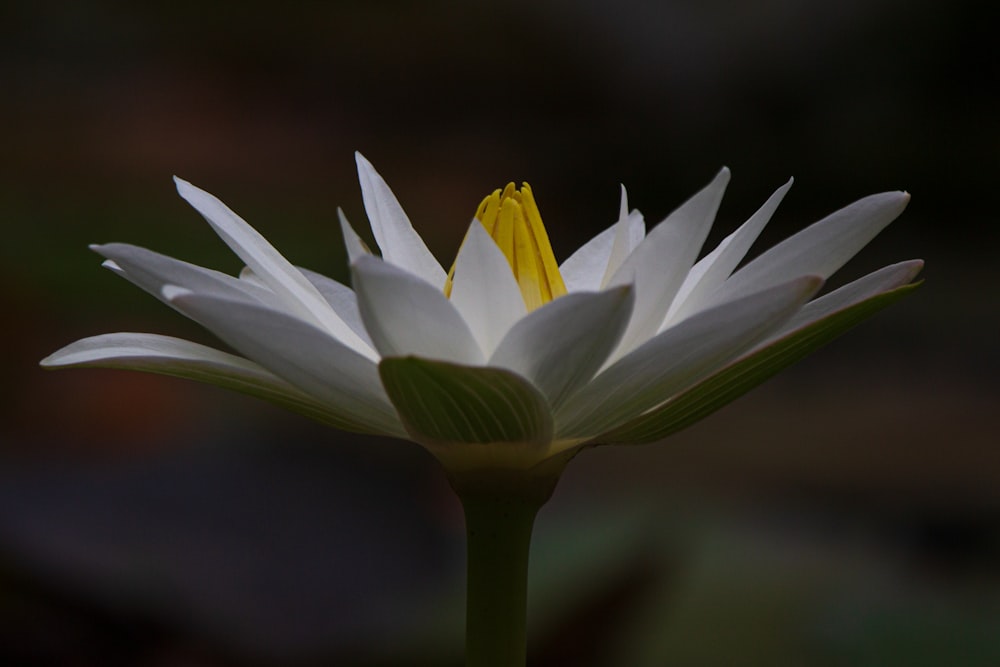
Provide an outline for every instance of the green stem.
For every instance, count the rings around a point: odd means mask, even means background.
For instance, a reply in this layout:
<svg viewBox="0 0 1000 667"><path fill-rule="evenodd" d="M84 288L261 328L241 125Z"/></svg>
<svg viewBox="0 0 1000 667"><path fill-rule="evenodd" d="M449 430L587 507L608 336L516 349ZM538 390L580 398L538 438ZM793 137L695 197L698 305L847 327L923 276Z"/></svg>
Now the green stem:
<svg viewBox="0 0 1000 667"><path fill-rule="evenodd" d="M466 667L524 667L526 660L526 626L528 566L531 534L536 514L551 494L556 479L536 479L519 474L505 479L491 475L488 480L451 479L461 499L465 514L468 544L466 642Z"/></svg>

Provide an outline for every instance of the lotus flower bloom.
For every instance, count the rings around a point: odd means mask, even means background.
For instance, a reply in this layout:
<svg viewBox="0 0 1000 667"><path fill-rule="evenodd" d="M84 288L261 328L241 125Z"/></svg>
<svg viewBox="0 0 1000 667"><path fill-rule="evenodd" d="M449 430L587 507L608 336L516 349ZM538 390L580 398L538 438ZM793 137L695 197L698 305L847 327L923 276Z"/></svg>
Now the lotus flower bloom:
<svg viewBox="0 0 1000 667"><path fill-rule="evenodd" d="M106 259L104 265L210 330L241 356L171 337L138 333L115 333L79 340L42 361L44 367L96 366L142 370L200 380L262 397L345 430L408 438L428 448L451 473L494 468L525 470L550 463L558 468L583 446L650 442L662 438L708 414L906 292L922 264L918 259L889 266L817 298L812 298L831 275L903 211L909 195L895 191L867 197L837 211L736 269L792 184L784 184L747 221L697 262L729 178L727 169L647 233L642 214L629 209L623 187L618 220L557 265L530 188L509 185L484 199L448 272L428 250L384 180L362 156L356 156L365 209L381 256L372 254L341 214L354 289L293 265L219 199L177 178L178 190L247 266L239 276L231 276L134 246L115 243L92 247Z"/></svg>

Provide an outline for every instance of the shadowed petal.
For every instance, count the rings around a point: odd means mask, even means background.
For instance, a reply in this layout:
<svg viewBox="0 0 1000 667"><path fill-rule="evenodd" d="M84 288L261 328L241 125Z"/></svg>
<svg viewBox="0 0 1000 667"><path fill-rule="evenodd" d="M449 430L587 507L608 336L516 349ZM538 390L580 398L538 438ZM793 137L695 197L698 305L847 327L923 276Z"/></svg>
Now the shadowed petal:
<svg viewBox="0 0 1000 667"><path fill-rule="evenodd" d="M823 282L818 277L805 277L725 305L699 313L658 335L609 367L568 400L556 414L558 438L591 437L632 419L701 379L750 347L784 322L812 296Z"/></svg>
<svg viewBox="0 0 1000 667"><path fill-rule="evenodd" d="M324 328L348 346L370 358L376 358L374 351L347 326L328 305L312 284L261 235L217 198L185 181L175 177L178 192L206 219L220 237L274 293L280 296L286 302L285 309Z"/></svg>
<svg viewBox="0 0 1000 667"><path fill-rule="evenodd" d="M619 223L615 223L591 239L577 250L560 265L559 269L568 293L583 291L596 291L600 289L601 285L611 252Z"/></svg>
<svg viewBox="0 0 1000 667"><path fill-rule="evenodd" d="M656 408L606 433L594 437L591 442L610 444L639 444L657 441L696 423L817 349L915 289L920 283L915 283L873 296L813 322L764 345Z"/></svg>
<svg viewBox="0 0 1000 667"><path fill-rule="evenodd" d="M633 298L631 286L624 286L601 292L567 294L532 312L513 326L489 361L489 365L507 368L530 380L545 395L553 409L558 408L566 398L592 378L617 344L627 325L632 310Z"/></svg>
<svg viewBox="0 0 1000 667"><path fill-rule="evenodd" d="M167 286L165 295L181 311L205 325L210 331L242 354L308 394L321 403L335 407L340 413L351 415L359 423L372 431L393 435L403 435L397 417L382 388L374 363L317 327L293 316L258 305L204 296Z"/></svg>
<svg viewBox="0 0 1000 667"><path fill-rule="evenodd" d="M378 351L383 357L412 355L481 366L485 358L467 324L442 291L409 272L372 256L359 258L352 266L353 282L358 299L360 312L368 332Z"/></svg>
<svg viewBox="0 0 1000 667"><path fill-rule="evenodd" d="M356 421L353 416L333 406L322 404L252 361L192 342L161 335L137 333L115 333L96 336L77 341L52 354L41 362L42 367L52 369L74 367L93 367L142 371L194 380L233 390L263 399L338 428L354 432L381 433L383 429L375 430Z"/></svg>
<svg viewBox="0 0 1000 667"><path fill-rule="evenodd" d="M162 296L162 288L169 284L200 293L235 299L243 299L267 304L273 307L280 307L280 299L268 289L221 272L205 268L136 246L118 243L91 245L91 249L108 260L104 265L142 289L165 302Z"/></svg>
<svg viewBox="0 0 1000 667"><path fill-rule="evenodd" d="M340 208L337 211L339 221L341 228L346 251L348 256L348 264L352 263L362 256L368 254L372 254L370 250L353 228Z"/></svg>
<svg viewBox="0 0 1000 667"><path fill-rule="evenodd" d="M607 265L601 281L601 288L609 283L617 271L645 237L645 226L642 214L636 210L629 213L626 187L622 184L619 221L616 226L615 235Z"/></svg>
<svg viewBox="0 0 1000 667"><path fill-rule="evenodd" d="M674 300L660 329L661 330L703 308L708 298L718 287L722 285L745 256L751 246L773 215L793 183L791 179L769 198L753 216L726 238L709 254L692 267Z"/></svg>
<svg viewBox="0 0 1000 667"><path fill-rule="evenodd" d="M909 200L909 195L903 192L887 192L866 197L822 219L768 250L732 275L708 300L713 305L781 283L801 275L817 275L826 279L851 258L904 210Z"/></svg>
<svg viewBox="0 0 1000 667"><path fill-rule="evenodd" d="M670 304L695 260L714 219L730 176L728 169L722 169L711 183L684 203L651 231L628 258L608 283L609 286L634 284L636 291L634 312L629 326L618 349L612 354L612 359L619 358L647 340L659 330Z"/></svg>
<svg viewBox="0 0 1000 667"><path fill-rule="evenodd" d="M809 302L776 332L769 337L768 343L772 340L783 337L789 333L881 293L890 291L910 283L922 269L924 264L923 260L910 260L882 268Z"/></svg>

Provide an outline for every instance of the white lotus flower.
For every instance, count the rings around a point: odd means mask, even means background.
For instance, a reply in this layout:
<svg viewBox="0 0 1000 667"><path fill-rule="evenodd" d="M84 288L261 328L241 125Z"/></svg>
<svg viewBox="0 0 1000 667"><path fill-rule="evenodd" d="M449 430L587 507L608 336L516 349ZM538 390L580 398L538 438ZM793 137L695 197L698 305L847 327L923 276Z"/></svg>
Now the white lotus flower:
<svg viewBox="0 0 1000 667"><path fill-rule="evenodd" d="M452 472L491 468L526 469L549 462L559 467L584 445L639 443L658 440L703 417L910 290L923 262L916 260L891 265L813 300L822 283L902 212L910 197L899 191L868 196L828 216L735 270L789 189L791 181L777 190L747 222L696 263L730 176L726 169L647 234L641 213L629 209L623 188L618 220L557 266L529 187L499 189L483 201L449 274L428 250L384 180L362 156L356 156L365 207L382 258L372 255L341 215L354 289L289 263L263 237L215 197L177 178L178 191L247 265L238 278L125 244L94 245L107 267L206 327L242 356L174 338L144 333L114 333L79 340L44 359L44 367L96 366L142 370L204 381L258 396L346 430L408 438L426 447Z"/></svg>

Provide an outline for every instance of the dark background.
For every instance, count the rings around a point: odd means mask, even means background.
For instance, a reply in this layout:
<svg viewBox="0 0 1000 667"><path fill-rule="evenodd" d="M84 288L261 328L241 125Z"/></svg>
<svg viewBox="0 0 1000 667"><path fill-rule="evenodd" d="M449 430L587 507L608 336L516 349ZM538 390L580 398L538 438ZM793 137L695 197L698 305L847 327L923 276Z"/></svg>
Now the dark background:
<svg viewBox="0 0 1000 667"><path fill-rule="evenodd" d="M545 2L114 3L53 1L5 3L0 10L0 302L5 356L0 435L0 656L15 665L458 665L461 660L463 549L461 514L434 462L413 444L342 435L247 398L173 379L112 371L41 372L36 361L75 338L110 331L154 331L212 343L211 337L100 267L87 243L122 240L235 273L241 265L172 189L174 173L222 197L296 263L347 280L335 209L341 205L359 230L366 225L351 153L359 149L379 168L438 257L447 265L481 196L511 179L531 182L559 259L617 216L619 182L652 225L728 164L734 175L708 247L750 215L790 174L797 181L754 253L863 194L901 188L913 193L910 209L834 279L838 282L894 261L923 257L926 283L917 293L696 427L654 446L587 451L572 464L538 523L532 568L531 651L535 665L1000 665L1000 466L996 270L998 231L995 196L1000 139L1000 60L994 43L998 14L992 2L817 1Z"/></svg>

